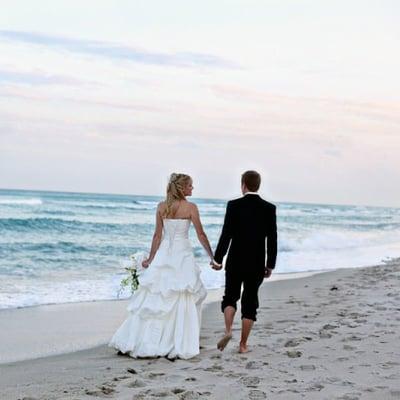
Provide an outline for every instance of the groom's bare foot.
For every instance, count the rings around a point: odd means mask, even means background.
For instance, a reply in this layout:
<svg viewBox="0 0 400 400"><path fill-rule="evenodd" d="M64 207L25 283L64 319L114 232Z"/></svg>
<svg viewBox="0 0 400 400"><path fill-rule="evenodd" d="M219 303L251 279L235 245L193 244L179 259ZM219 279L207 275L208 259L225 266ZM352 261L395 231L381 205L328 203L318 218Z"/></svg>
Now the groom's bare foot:
<svg viewBox="0 0 400 400"><path fill-rule="evenodd" d="M225 350L224 349L232 338L232 334L230 333L226 333L222 339L217 343L217 348L221 351Z"/></svg>
<svg viewBox="0 0 400 400"><path fill-rule="evenodd" d="M245 353L249 352L249 349L247 345L245 344L240 344L239 349L239 353Z"/></svg>

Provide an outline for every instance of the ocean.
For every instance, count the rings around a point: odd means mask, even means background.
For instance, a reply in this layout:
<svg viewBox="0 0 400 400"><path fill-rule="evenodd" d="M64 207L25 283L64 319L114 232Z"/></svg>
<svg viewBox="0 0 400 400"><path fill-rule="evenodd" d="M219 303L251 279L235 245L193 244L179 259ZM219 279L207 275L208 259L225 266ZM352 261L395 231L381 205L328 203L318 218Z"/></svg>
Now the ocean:
<svg viewBox="0 0 400 400"><path fill-rule="evenodd" d="M22 307L45 304L100 300L117 298L120 281L125 274L123 265L131 253L149 250L153 233L156 207L162 197L127 195L72 193L56 192L11 190L0 190L0 309ZM277 202L278 226L278 255L276 273L288 273L379 264L400 255L400 209L395 208L291 203ZM205 230L214 249L220 233L226 205L225 200L191 198L199 208ZM213 271L208 264L208 259L191 228L190 235L196 259L202 271L202 278L207 288L217 288L223 285L223 272ZM130 295L125 290L119 298L125 298Z"/></svg>

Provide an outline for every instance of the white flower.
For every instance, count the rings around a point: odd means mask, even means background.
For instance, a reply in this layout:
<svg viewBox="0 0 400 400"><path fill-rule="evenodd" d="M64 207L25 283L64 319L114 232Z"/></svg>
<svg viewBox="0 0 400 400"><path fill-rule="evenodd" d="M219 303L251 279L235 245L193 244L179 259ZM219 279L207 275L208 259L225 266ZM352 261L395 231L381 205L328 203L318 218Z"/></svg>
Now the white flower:
<svg viewBox="0 0 400 400"><path fill-rule="evenodd" d="M148 257L144 252L137 252L137 253L130 255L130 263L123 262L122 264L129 275L122 279L120 283L120 287L118 293L118 297L125 288L128 287L130 288L132 294L138 289L139 285L139 275L145 270L142 266L142 262Z"/></svg>

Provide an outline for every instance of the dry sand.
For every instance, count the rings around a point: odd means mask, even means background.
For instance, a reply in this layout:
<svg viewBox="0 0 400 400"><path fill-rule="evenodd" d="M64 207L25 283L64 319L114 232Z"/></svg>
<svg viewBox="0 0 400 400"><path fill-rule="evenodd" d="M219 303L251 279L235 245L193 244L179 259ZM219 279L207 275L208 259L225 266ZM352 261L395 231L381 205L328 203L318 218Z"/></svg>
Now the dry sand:
<svg viewBox="0 0 400 400"><path fill-rule="evenodd" d="M237 353L240 332L239 319L235 325L234 338L222 354L215 347L223 331L223 321L219 303L211 303L204 308L200 355L190 360L169 361L165 359L136 360L125 356L119 356L104 344L88 350L24 361L0 363L0 398L5 400L24 399L94 399L98 398L119 399L245 399L340 399L345 400L400 399L400 262L394 261L382 266L352 269L342 269L297 279L264 282L260 292L260 310L249 344L252 351L243 355ZM93 302L94 328L101 324L103 334L113 330L125 316L126 301L108 302L119 309L114 320L104 319L104 302ZM7 336L7 341L15 335L15 352L21 357L20 347L25 345L18 332L24 319L17 323L8 315L9 327L0 321L1 332L0 338ZM30 332L29 325L33 319L26 317L29 323L24 325L27 339L44 344L54 342L45 333L41 340ZM71 339L80 337L79 331L75 326ZM69 321L65 320L59 332L68 328ZM89 344L86 339L71 348ZM13 353L8 344L7 354L8 360ZM98 332L92 333L99 340Z"/></svg>

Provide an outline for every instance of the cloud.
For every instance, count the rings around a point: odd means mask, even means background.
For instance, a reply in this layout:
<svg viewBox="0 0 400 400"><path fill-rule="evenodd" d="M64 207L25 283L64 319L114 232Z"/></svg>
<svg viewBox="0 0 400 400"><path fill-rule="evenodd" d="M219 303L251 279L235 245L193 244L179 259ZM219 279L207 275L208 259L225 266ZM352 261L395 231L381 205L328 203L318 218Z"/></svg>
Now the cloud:
<svg viewBox="0 0 400 400"><path fill-rule="evenodd" d="M235 63L217 56L209 54L187 52L165 53L148 51L122 44L99 41L71 38L40 33L6 30L0 30L0 37L10 41L44 46L49 48L93 56L104 57L110 59L120 59L136 63L165 66L188 68L208 67L211 68L236 69L240 67Z"/></svg>
<svg viewBox="0 0 400 400"><path fill-rule="evenodd" d="M119 102L104 100L96 100L80 96L76 98L64 96L55 96L51 94L35 93L27 93L22 90L15 90L14 88L3 91L0 91L0 98L12 98L24 100L31 100L35 102L41 102L48 103L54 101L64 102L78 105L97 106L104 108L120 109L129 111L152 112L162 112L166 110L164 107L161 107L139 103L128 102ZM0 85L1 83L1 70L0 72Z"/></svg>
<svg viewBox="0 0 400 400"><path fill-rule="evenodd" d="M277 94L271 92L233 85L227 85L215 84L208 86L216 97L231 101L239 101L248 105L268 109L275 107L275 110L280 108L285 113L283 114L287 119L291 114L302 115L308 123L316 122L320 123L321 118L332 116L336 119L340 119L347 118L346 122L350 121L354 124L358 121L368 125L381 123L397 129L400 125L400 101L366 101L334 97L325 97L286 95ZM392 134L393 130L380 133Z"/></svg>
<svg viewBox="0 0 400 400"><path fill-rule="evenodd" d="M74 78L62 75L47 74L40 72L26 72L3 70L0 69L0 84L9 83L19 83L31 85L79 85L83 82Z"/></svg>

